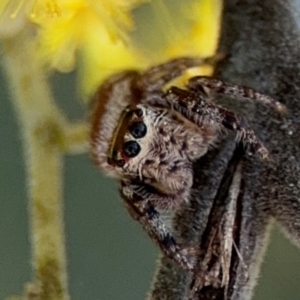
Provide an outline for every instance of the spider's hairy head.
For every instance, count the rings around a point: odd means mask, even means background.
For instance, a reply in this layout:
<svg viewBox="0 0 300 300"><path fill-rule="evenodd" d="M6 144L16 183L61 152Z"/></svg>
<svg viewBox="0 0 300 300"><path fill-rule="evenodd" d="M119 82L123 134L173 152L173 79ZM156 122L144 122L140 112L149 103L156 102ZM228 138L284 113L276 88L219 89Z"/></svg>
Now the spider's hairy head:
<svg viewBox="0 0 300 300"><path fill-rule="evenodd" d="M91 139L91 146L93 157L96 163L106 174L120 179L125 177L138 180L151 185L165 192L174 193L183 193L191 187L193 179L192 162L196 159L205 154L216 133L206 128L197 128L167 107L153 105L145 99L139 104L133 88L138 73L128 72L114 77L104 84L98 93L98 100L94 115ZM103 103L104 99L108 102Z"/></svg>
<svg viewBox="0 0 300 300"><path fill-rule="evenodd" d="M208 148L212 143L216 136L215 131L209 128L197 128L187 120L170 109L163 107L159 107L144 103L138 104L134 114L139 114L139 119L130 124L124 136L123 148L120 153L123 158L125 153L123 169L124 174L135 176L141 181L156 187L161 191L169 193L183 194L192 187L193 177L192 163L207 152ZM130 149L129 153L132 154L130 159L126 159L127 147Z"/></svg>
<svg viewBox="0 0 300 300"><path fill-rule="evenodd" d="M111 77L101 85L94 98L92 105L94 105L93 111L91 132L90 139L90 144L92 156L95 163L106 173L111 176L116 176L117 174L115 168L108 163L107 155L115 130L119 123L122 113L126 107L134 102L133 83L139 75L137 71L125 71Z"/></svg>

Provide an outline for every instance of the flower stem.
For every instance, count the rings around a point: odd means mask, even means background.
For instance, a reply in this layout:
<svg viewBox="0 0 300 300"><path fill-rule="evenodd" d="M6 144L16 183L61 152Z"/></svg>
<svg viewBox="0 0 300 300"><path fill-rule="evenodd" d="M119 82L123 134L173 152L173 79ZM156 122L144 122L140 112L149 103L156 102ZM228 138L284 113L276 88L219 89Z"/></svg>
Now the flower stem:
<svg viewBox="0 0 300 300"><path fill-rule="evenodd" d="M12 99L23 136L23 143L27 174L27 181L29 197L29 208L31 229L30 233L32 244L32 262L34 270L34 277L33 284L30 284L27 292L26 299L42 299L65 300L69 299L68 291L64 232L63 215L63 194L62 189L63 155L61 150L64 128L66 121L54 103L47 82L45 73L38 59L34 56L34 52L29 37L29 31L24 30L12 37L2 40L8 79L12 92Z"/></svg>
<svg viewBox="0 0 300 300"><path fill-rule="evenodd" d="M87 151L88 147L88 139L89 127L87 123L85 122L79 122L77 123L71 124L67 124L64 128L64 134L63 143L62 147L64 152L67 154L79 154L84 153Z"/></svg>

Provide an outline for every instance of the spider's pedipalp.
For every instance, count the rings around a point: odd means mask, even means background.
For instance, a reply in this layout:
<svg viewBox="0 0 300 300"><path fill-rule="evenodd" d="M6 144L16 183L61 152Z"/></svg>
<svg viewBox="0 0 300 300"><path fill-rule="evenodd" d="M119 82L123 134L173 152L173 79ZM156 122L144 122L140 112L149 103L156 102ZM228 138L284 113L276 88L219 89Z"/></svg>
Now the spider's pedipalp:
<svg viewBox="0 0 300 300"><path fill-rule="evenodd" d="M146 185L142 182L138 183L135 179L131 181L121 181L121 194L126 204L126 206L132 217L140 223L148 234L155 240L165 255L177 263L183 268L192 271L194 270L196 259L196 250L192 247L183 247L176 241L169 228L167 227L153 203L156 202L165 201L165 198L170 198L170 196L157 191L153 188ZM176 199L176 194L171 197Z"/></svg>

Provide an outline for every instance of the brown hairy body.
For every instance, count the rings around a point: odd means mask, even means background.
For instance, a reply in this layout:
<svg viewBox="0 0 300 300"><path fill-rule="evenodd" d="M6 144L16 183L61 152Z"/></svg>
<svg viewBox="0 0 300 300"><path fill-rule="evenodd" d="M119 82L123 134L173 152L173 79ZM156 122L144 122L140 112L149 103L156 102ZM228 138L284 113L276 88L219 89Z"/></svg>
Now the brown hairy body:
<svg viewBox="0 0 300 300"><path fill-rule="evenodd" d="M273 107L280 112L284 111L284 106L270 97L259 93L249 88L230 85L216 79L198 76L191 78L185 88L171 87L165 91L165 85L182 74L188 68L202 64L204 60L197 58L179 58L151 68L142 73L134 71L129 71L118 74L107 80L100 88L96 95L91 134L91 151L95 162L103 171L119 180L120 184L120 193L132 217L139 221L149 235L157 242L164 254L189 271L197 277L199 273L197 254L193 245L181 245L172 234L172 228L168 228L161 217L159 211L180 209L182 202L188 202L193 182L193 163L205 154L218 138L222 129L229 129L237 132L238 137L249 151L257 154L263 159L268 158L268 151L242 117L213 103L215 93L259 102ZM213 271L212 277L219 276L220 272Z"/></svg>

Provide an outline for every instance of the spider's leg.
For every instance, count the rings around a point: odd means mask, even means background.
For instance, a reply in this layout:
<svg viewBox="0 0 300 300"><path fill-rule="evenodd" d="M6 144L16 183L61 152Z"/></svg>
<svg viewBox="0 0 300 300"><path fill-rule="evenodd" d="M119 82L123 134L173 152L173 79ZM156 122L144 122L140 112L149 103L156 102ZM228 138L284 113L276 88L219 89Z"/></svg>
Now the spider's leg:
<svg viewBox="0 0 300 300"><path fill-rule="evenodd" d="M262 103L262 104L273 107L276 110L282 113L285 113L286 109L285 105L284 105L278 101L267 95L262 94L249 87L228 84L218 79L213 78L205 76L197 76L190 79L188 85L188 89L197 92L197 90L202 89L206 87L210 89L214 92L219 94L224 95L230 96L236 98L241 98L246 100L250 100Z"/></svg>
<svg viewBox="0 0 300 300"><path fill-rule="evenodd" d="M172 109L176 111L192 122L201 127L206 126L216 127L217 128L222 126L229 129L237 132L238 136L243 142L244 144L249 145L252 151L259 154L264 159L268 159L268 152L262 143L251 128L247 124L243 118L236 115L232 112L220 107L212 102L208 102L204 94L192 92L175 87L171 87L163 96L167 101Z"/></svg>
<svg viewBox="0 0 300 300"><path fill-rule="evenodd" d="M145 91L145 93L149 93L157 91L161 92L164 87L167 83L183 74L188 68L200 66L204 64L210 64L210 58L203 59L205 58L189 57L183 57L181 58L177 58L162 64L153 67L141 74L140 79L138 83L142 91Z"/></svg>
<svg viewBox="0 0 300 300"><path fill-rule="evenodd" d="M148 190L146 185L145 185L127 180L121 182L121 195L131 216L140 223L151 238L155 240L165 255L177 263L183 268L191 271L194 269L195 257L195 250L191 247L183 247L178 244L171 232L164 222L159 213L151 202L151 198L156 198L157 201L159 197L164 197L161 193L156 193ZM170 197L166 194L165 197ZM171 197L169 200L172 201Z"/></svg>

